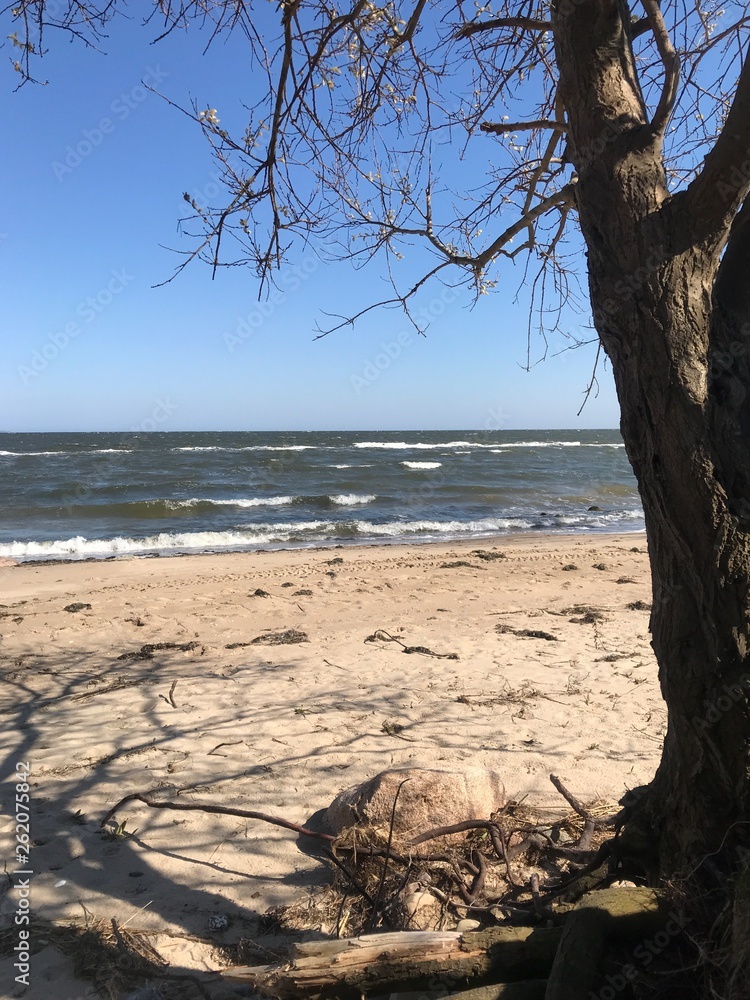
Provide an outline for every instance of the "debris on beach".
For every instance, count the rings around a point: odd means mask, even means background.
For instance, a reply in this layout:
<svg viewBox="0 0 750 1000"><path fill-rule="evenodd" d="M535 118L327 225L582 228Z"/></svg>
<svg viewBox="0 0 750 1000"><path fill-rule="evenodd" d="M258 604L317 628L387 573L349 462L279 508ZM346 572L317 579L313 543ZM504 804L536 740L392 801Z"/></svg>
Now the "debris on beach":
<svg viewBox="0 0 750 1000"><path fill-rule="evenodd" d="M543 630L531 629L516 629L504 623L500 623L495 626L497 632L503 634L513 634L522 637L541 639L548 641L558 641L558 637L550 633Z"/></svg>
<svg viewBox="0 0 750 1000"><path fill-rule="evenodd" d="M261 644L276 645L301 643L310 641L308 635L303 631L292 628L282 631L275 632L271 631L256 637L247 643L237 643L228 645L224 648L237 648L243 646Z"/></svg>
<svg viewBox="0 0 750 1000"><path fill-rule="evenodd" d="M645 602L641 600L636 600L625 605L628 610L645 611L651 611L652 607L651 603Z"/></svg>
<svg viewBox="0 0 750 1000"><path fill-rule="evenodd" d="M365 638L364 642L395 642L402 646L402 652L411 654L417 653L434 657L455 660L459 659L458 654L452 653L437 653L425 646L419 645L407 645L400 639L393 636L384 629L380 629Z"/></svg>
<svg viewBox="0 0 750 1000"><path fill-rule="evenodd" d="M71 613L76 613L85 610L90 610L92 607L91 603L75 602L64 607L64 611Z"/></svg>
<svg viewBox="0 0 750 1000"><path fill-rule="evenodd" d="M200 643L196 641L191 641L186 643L180 644L172 642L162 642L143 645L139 650L120 654L117 658L119 660L129 660L152 659L155 652L169 650L191 651L199 647Z"/></svg>

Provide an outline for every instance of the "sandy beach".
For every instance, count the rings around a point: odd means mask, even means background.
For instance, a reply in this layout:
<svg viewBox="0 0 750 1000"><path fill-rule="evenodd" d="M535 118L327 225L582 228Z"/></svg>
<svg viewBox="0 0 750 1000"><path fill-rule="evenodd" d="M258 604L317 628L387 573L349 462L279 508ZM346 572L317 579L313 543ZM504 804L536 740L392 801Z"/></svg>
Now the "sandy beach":
<svg viewBox="0 0 750 1000"><path fill-rule="evenodd" d="M647 628L651 591L644 534L517 537L441 545L352 547L74 563L9 565L0 568L0 662L2 667L3 859L9 872L15 867L15 820L11 810L18 761L30 766L31 908L36 920L59 924L109 920L152 931L154 945L166 961L183 970L216 968L215 946L258 935L259 918L269 907L288 903L326 880L328 864L302 851L294 834L250 820L199 813L171 813L131 802L120 814L124 836L102 835L100 819L128 793L156 791L194 801L258 810L302 824L343 789L390 767L484 765L501 771L508 795L544 804L560 801L548 778L553 771L581 798L613 800L653 776L666 720ZM14 984L13 958L2 952L3 996L87 998L101 995L44 936L36 941L30 989ZM6 878L0 903L3 935L11 930L17 900ZM217 981L205 995L223 999L239 995ZM209 919L228 917L226 929L211 930ZM404 652L404 646L421 646L435 654ZM299 642L269 643L280 632Z"/></svg>

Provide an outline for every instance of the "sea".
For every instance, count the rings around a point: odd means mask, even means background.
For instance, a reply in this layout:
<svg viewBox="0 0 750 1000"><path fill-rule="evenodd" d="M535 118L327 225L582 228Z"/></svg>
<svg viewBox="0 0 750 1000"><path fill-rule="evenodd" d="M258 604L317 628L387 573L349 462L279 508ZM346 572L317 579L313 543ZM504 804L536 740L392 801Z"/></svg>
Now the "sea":
<svg viewBox="0 0 750 1000"><path fill-rule="evenodd" d="M75 560L356 544L483 540L526 532L569 533L636 532L644 529L643 511L619 431L609 430L569 431L497 431L303 432L296 433L220 432L0 434L0 555L21 560Z"/></svg>

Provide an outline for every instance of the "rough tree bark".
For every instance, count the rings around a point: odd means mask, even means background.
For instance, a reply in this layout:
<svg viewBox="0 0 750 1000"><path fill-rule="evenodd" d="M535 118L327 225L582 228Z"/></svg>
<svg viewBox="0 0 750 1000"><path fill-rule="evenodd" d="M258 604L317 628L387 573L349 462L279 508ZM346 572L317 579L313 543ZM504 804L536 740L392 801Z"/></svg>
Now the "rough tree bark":
<svg viewBox="0 0 750 1000"><path fill-rule="evenodd" d="M618 0L559 0L553 18L561 90L569 121L569 154L578 172L576 201L588 256L589 281L595 327L612 364L621 410L621 429L643 500L653 581L652 638L668 713L668 730L658 774L635 807L634 827L651 835L662 875L683 872L708 853L721 850L729 864L750 834L750 663L748 659L748 614L750 607L750 356L750 290L747 279L750 256L750 208L739 209L750 188L750 70L746 60L727 125L696 180L682 193L670 196L660 151L669 115L669 71L662 105L650 122L637 82L630 45Z"/></svg>

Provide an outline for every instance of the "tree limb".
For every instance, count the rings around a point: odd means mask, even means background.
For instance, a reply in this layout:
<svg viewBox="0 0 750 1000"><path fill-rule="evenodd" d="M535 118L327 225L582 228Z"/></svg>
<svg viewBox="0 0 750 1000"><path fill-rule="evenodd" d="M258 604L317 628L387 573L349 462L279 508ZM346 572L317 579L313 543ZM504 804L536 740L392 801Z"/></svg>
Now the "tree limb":
<svg viewBox="0 0 750 1000"><path fill-rule="evenodd" d="M552 209L574 204L574 194L578 180L574 179L560 189L541 201L540 203L509 227L480 254L474 258L456 256L452 262L466 266L470 266L477 270L481 270L503 251L504 247L519 233L541 216Z"/></svg>
<svg viewBox="0 0 750 1000"><path fill-rule="evenodd" d="M567 125L565 122L546 119L523 122L503 122L499 123L483 122L480 125L480 131L487 133L498 134L520 131L525 131L543 128L547 128L562 132L567 130Z"/></svg>
<svg viewBox="0 0 750 1000"><path fill-rule="evenodd" d="M547 20L525 17L501 17L482 22L470 22L463 25L456 31L455 38L465 38L480 32L505 28L520 28L526 30L544 32L552 29L552 23Z"/></svg>
<svg viewBox="0 0 750 1000"><path fill-rule="evenodd" d="M720 247L726 240L732 220L750 190L750 45L745 50L743 65L733 100L723 127L713 147L705 158L703 168L685 191L686 214L692 221L693 234L699 239L713 238Z"/></svg>
<svg viewBox="0 0 750 1000"><path fill-rule="evenodd" d="M673 110L679 81L679 73L680 61L672 43L657 0L641 0L647 15L665 71L665 78L662 93L652 123L654 131L663 134Z"/></svg>

